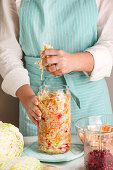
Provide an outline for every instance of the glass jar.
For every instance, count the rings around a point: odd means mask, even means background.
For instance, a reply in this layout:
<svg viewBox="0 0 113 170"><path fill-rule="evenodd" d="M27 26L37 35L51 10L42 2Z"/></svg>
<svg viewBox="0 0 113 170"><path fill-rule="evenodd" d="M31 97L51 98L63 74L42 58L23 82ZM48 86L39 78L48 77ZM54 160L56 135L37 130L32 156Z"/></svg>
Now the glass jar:
<svg viewBox="0 0 113 170"><path fill-rule="evenodd" d="M63 153L69 150L71 145L71 120L70 101L70 95L67 86L57 85L54 88L52 85L48 85L46 86L40 87L38 94L39 107L42 113L42 117L38 124L38 145L40 150L44 152L52 154L56 154Z"/></svg>
<svg viewBox="0 0 113 170"><path fill-rule="evenodd" d="M84 154L85 170L113 170L113 126L107 125L101 126L103 125L91 125L92 129L91 130L87 130L85 129L84 133L85 133L84 150Z"/></svg>

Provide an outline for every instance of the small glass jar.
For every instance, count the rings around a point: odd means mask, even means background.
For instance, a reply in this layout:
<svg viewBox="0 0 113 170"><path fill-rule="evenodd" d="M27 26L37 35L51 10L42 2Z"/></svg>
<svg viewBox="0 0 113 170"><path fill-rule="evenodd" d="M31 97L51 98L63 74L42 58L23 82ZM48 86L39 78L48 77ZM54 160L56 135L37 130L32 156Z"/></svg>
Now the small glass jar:
<svg viewBox="0 0 113 170"><path fill-rule="evenodd" d="M109 127L111 126L94 125L90 125L94 128L90 130L86 130L85 128L84 134L85 133L84 150L84 156L85 170L113 170L113 131L108 131L108 128L112 128L113 130L113 126ZM102 129L103 127L104 129L104 130Z"/></svg>
<svg viewBox="0 0 113 170"><path fill-rule="evenodd" d="M69 150L71 145L71 121L70 102L70 95L67 86L57 85L54 87L50 85L45 86L41 87L40 88L38 94L39 107L42 113L42 117L38 124L38 145L40 150L47 153L52 154L56 154L63 153Z"/></svg>

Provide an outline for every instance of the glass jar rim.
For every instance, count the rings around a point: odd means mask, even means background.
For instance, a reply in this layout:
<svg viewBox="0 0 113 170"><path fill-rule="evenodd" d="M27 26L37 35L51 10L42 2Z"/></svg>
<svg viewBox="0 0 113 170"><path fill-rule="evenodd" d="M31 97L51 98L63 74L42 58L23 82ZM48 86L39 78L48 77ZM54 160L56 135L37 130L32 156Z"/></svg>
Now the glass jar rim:
<svg viewBox="0 0 113 170"><path fill-rule="evenodd" d="M55 86L55 83L53 87L53 84L44 84L41 86L39 87L51 87L55 88L60 87L65 87L63 88L59 88L62 89L69 89L69 86L68 85L56 84Z"/></svg>
<svg viewBox="0 0 113 170"><path fill-rule="evenodd" d="M85 129L83 129L83 133L86 134L97 135L101 135L101 136L105 135L103 136L110 134L110 135L113 134L113 132L103 132L94 130L94 131L86 129L89 131L85 131ZM101 128L102 124L95 124L90 126L97 126L95 127L100 126ZM103 125L106 126L108 125Z"/></svg>
<svg viewBox="0 0 113 170"><path fill-rule="evenodd" d="M105 132L93 131L91 130L87 132L86 132L83 130L88 128L85 126L83 127L85 128L81 128L78 124L79 121L85 119L91 118L94 119L95 117L99 117L97 118L102 117L106 117L104 116L108 117L112 117L113 119L113 114L106 114L104 115L100 115L90 116L86 116L79 119L75 122L75 127L80 129L81 131L82 129L84 134L88 133L86 134L91 134L92 132L92 135L104 135L113 134L113 132ZM100 126L98 125L102 126L102 125L106 126L108 125L100 124L91 124L91 126ZM110 126L112 126L111 124Z"/></svg>

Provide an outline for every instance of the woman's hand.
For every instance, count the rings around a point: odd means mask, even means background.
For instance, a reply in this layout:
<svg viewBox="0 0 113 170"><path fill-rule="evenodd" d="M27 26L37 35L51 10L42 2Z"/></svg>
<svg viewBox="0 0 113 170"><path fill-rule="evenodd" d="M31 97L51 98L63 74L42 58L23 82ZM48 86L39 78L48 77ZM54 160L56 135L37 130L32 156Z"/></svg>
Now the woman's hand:
<svg viewBox="0 0 113 170"><path fill-rule="evenodd" d="M29 85L25 85L21 87L17 90L16 94L18 98L19 98L23 105L26 109L28 115L32 122L37 125L38 124L38 120L41 120L41 116L42 114L38 106L38 101L37 97Z"/></svg>
<svg viewBox="0 0 113 170"><path fill-rule="evenodd" d="M48 49L43 52L41 56L43 59L43 66L45 66L46 70L52 74L57 76L58 75L64 74L68 73L72 71L84 71L91 72L93 70L94 64L94 60L92 54L88 53L90 52L73 53L66 52L62 50L56 49Z"/></svg>
<svg viewBox="0 0 113 170"><path fill-rule="evenodd" d="M37 125L38 124L38 120L41 120L41 116L42 114L38 106L38 101L37 96L33 95L34 96L29 96L27 100L25 101L24 105L26 109L27 113L29 117L32 121L33 123Z"/></svg>
<svg viewBox="0 0 113 170"><path fill-rule="evenodd" d="M66 52L62 50L48 49L50 50L45 50L42 54L43 59L44 57L43 62L43 66L45 66L46 70L54 75L59 75L71 72L72 70L73 72L74 67L73 69L73 64L74 54L67 52Z"/></svg>

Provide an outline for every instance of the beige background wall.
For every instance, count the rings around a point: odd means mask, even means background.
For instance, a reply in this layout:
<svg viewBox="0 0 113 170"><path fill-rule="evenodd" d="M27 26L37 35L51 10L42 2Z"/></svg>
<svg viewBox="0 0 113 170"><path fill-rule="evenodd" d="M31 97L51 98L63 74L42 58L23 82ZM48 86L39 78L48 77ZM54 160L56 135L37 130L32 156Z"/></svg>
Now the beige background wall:
<svg viewBox="0 0 113 170"><path fill-rule="evenodd" d="M13 123L14 125L18 126L18 100L10 96L5 94L1 89L0 87L0 118L1 121ZM112 74L110 78L107 78L107 81L109 89L111 99L112 107L113 109L113 72L112 70ZM2 79L0 76L0 86L1 86Z"/></svg>

